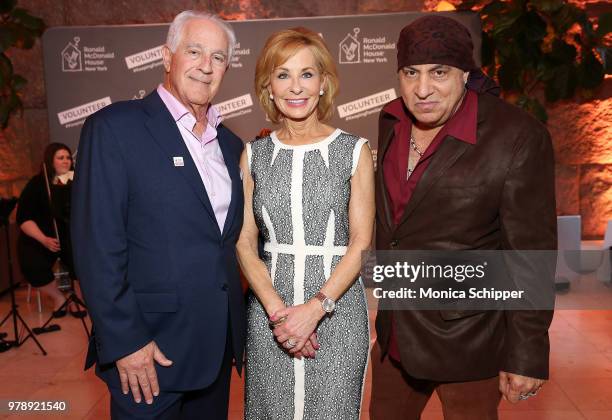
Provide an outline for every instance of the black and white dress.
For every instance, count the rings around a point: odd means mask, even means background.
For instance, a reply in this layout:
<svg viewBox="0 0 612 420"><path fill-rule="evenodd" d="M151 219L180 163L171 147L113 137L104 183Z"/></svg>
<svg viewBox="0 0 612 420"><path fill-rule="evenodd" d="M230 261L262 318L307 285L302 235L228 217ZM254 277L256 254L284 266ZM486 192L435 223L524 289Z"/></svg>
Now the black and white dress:
<svg viewBox="0 0 612 420"><path fill-rule="evenodd" d="M265 241L263 257L277 292L288 306L303 304L318 292L347 250L349 238L349 222L348 213L352 176L355 172L361 149L366 140L336 129L328 138L313 144L294 146L283 144L274 134L247 144L247 153L251 175L254 181L253 210L257 225ZM247 420L358 419L369 352L369 330L366 300L362 280L358 279L337 302L335 312L321 321L317 330L320 346L315 359L296 359L288 355L275 341L264 309L253 293L249 296L247 314L248 318L245 416Z"/></svg>

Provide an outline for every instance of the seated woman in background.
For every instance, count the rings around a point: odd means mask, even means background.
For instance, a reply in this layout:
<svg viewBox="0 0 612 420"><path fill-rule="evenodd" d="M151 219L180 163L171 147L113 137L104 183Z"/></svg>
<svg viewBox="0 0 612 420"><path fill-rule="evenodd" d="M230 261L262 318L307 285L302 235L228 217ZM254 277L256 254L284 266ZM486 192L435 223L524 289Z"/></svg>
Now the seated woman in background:
<svg viewBox="0 0 612 420"><path fill-rule="evenodd" d="M17 212L17 222L20 227L21 233L18 242L18 252L20 267L23 275L28 282L53 300L55 318L67 315L65 310L58 310L67 299L54 282L53 266L59 256L72 274L72 255L69 230L70 193L73 171L72 151L65 145L60 143L51 143L46 147L41 171L28 181L20 197ZM76 317L82 317L86 314L71 307L71 313ZM51 199L50 201L45 178L45 166L50 189ZM53 221L54 217L57 223L59 242L56 236Z"/></svg>

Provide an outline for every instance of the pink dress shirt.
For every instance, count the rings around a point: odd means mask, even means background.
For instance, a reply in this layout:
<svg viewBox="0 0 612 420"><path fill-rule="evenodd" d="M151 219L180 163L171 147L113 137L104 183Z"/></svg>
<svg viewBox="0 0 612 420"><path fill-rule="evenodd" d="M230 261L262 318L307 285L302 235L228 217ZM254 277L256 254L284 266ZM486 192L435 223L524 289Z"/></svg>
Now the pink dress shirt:
<svg viewBox="0 0 612 420"><path fill-rule="evenodd" d="M174 119L184 142L195 164L204 185L215 215L220 230L222 233L231 199L231 179L227 170L217 136L216 128L221 121L221 116L212 105L208 107L207 116L208 123L204 132L200 138L193 132L196 122L195 118L184 105L160 84L156 90Z"/></svg>

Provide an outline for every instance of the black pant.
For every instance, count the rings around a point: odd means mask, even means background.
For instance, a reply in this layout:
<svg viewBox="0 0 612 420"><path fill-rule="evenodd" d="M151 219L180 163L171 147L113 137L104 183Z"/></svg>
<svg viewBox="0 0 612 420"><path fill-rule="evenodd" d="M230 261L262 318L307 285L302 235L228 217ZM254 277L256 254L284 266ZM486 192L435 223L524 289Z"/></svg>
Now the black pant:
<svg viewBox="0 0 612 420"><path fill-rule="evenodd" d="M197 420L201 419L212 420L226 420L228 414L229 392L233 352L231 345L231 334L228 328L228 335L224 358L217 379L209 387L198 390L182 392L160 392L159 396L154 398L153 404L147 405L143 399L141 403L135 403L132 393L124 395L120 389L109 387L111 398L110 408L112 420Z"/></svg>

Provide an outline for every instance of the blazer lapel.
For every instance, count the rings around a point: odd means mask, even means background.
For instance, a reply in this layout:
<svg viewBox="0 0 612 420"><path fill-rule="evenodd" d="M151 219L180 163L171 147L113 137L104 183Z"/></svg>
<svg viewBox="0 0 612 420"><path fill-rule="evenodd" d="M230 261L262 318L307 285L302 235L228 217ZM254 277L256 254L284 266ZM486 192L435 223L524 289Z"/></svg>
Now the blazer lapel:
<svg viewBox="0 0 612 420"><path fill-rule="evenodd" d="M439 148L432 157L432 160L419 181L409 201L404 210L403 215L397 228L403 224L430 190L435 183L445 172L451 166L465 153L471 145L467 143L454 138L451 136L446 136L442 142Z"/></svg>
<svg viewBox="0 0 612 420"><path fill-rule="evenodd" d="M217 221L204 185L190 153L185 144L174 120L156 91L155 91L145 99L150 118L144 123L153 138L167 155L169 164L173 164L174 157L181 157L184 166L175 166L175 169L181 174L191 187L193 191L200 200L214 223L214 225L218 227Z"/></svg>
<svg viewBox="0 0 612 420"><path fill-rule="evenodd" d="M233 224L238 206L242 187L242 181L240 178L240 169L232 155L232 152L229 148L228 142L224 141L222 127L219 125L218 132L218 140L220 148L222 152L226 167L231 180L232 189L231 194L231 199L224 225L222 235L225 236Z"/></svg>
<svg viewBox="0 0 612 420"><path fill-rule="evenodd" d="M383 166L384 158L394 134L393 124L391 124L389 129L380 138L378 153L381 155L378 158L379 165L376 169L376 183L380 189L380 193L379 197L382 201L383 220L385 220L388 229L392 229L394 224L391 213L390 201L384 178Z"/></svg>

